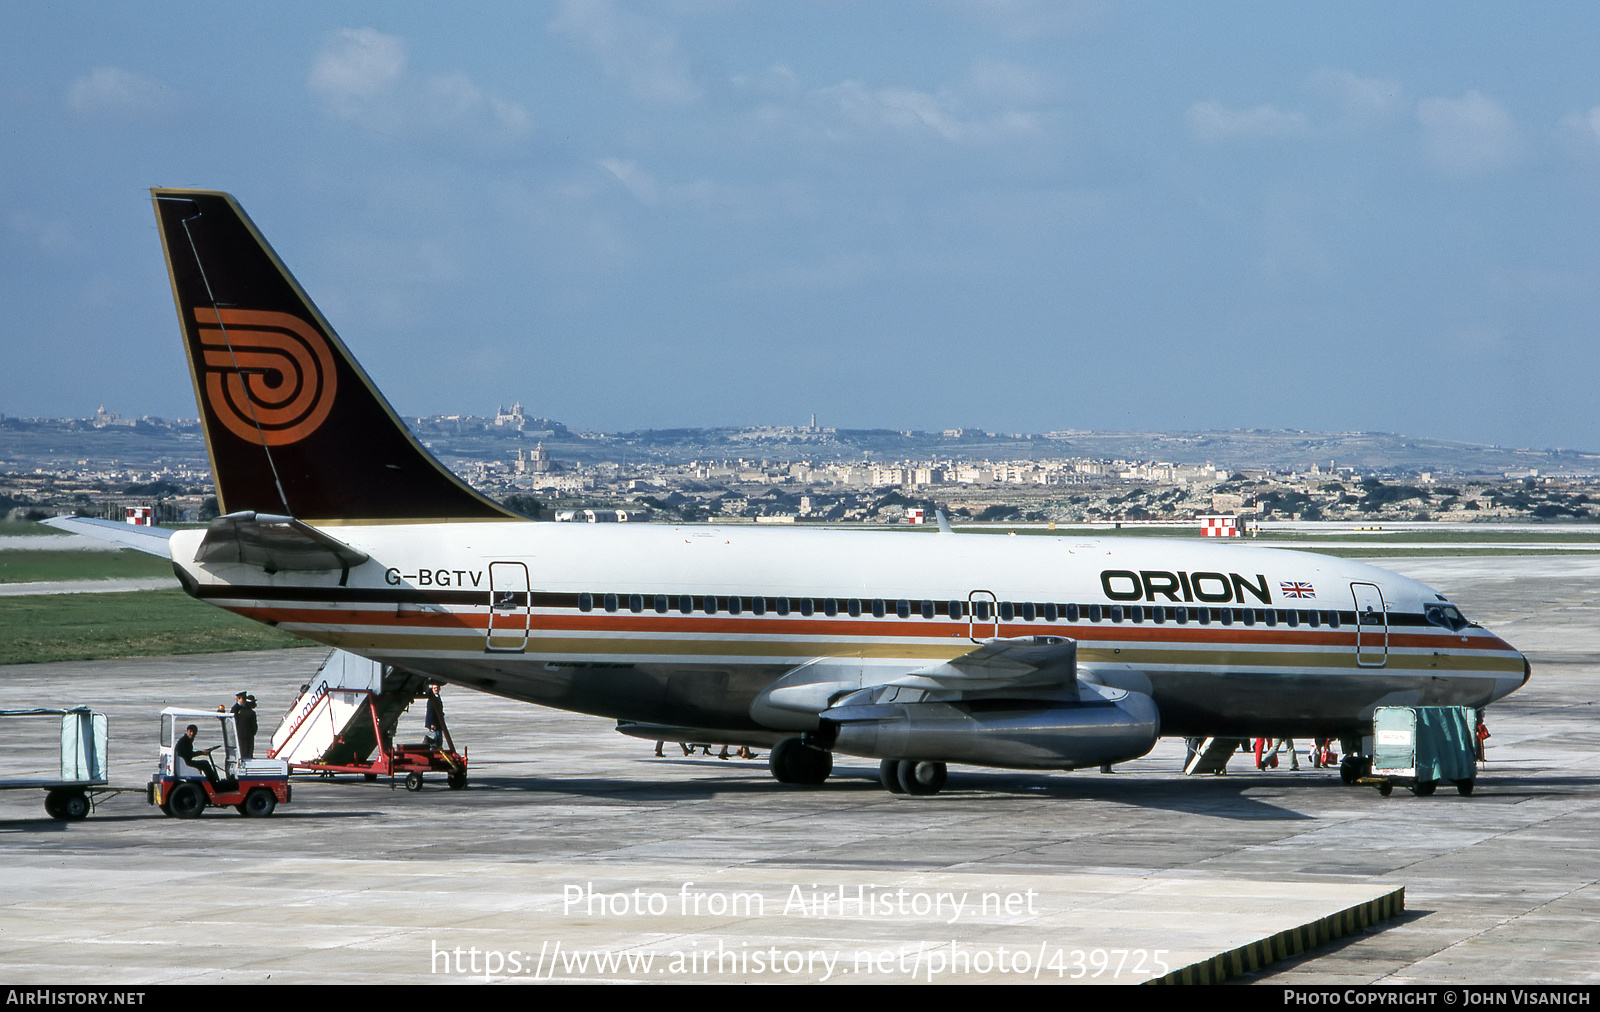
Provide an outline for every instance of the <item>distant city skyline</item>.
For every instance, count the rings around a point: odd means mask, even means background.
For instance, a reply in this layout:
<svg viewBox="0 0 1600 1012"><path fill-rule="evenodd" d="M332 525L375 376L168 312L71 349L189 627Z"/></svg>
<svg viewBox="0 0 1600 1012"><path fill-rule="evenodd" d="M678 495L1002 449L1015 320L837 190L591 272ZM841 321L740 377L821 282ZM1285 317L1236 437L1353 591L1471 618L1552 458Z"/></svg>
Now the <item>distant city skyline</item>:
<svg viewBox="0 0 1600 1012"><path fill-rule="evenodd" d="M1600 374L1600 66L1592 56L1600 8L1578 3L1307 6L991 0L875 4L572 1L468 6L360 3L222 8L185 3L12 5L0 10L0 179L1 412L9 416L194 415L146 188L192 185L234 192L402 416L425 416L521 400L539 413L591 431L788 424L932 431L973 424L1003 432L1273 429L1389 432L1504 446L1600 448L1593 379Z"/></svg>

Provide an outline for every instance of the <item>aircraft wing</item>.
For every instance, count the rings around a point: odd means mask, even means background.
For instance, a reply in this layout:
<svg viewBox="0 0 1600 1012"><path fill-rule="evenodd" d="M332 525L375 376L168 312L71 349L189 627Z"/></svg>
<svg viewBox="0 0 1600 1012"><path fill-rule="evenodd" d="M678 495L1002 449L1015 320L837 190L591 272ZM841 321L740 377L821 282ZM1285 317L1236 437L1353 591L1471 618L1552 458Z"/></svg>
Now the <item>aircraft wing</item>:
<svg viewBox="0 0 1600 1012"><path fill-rule="evenodd" d="M366 554L292 517L248 512L221 516L210 523L195 559L202 563L232 563L259 566L268 572L291 571L300 572L349 569L366 561Z"/></svg>
<svg viewBox="0 0 1600 1012"><path fill-rule="evenodd" d="M899 687L945 691L984 691L996 689L1069 689L1075 687L1077 675L1076 642L1062 637L1037 636L1033 637L991 639L969 652L953 659L912 671L886 684Z"/></svg>
<svg viewBox="0 0 1600 1012"><path fill-rule="evenodd" d="M156 527L142 526L102 519L63 516L39 521L44 525L114 543L146 553L171 559L169 540L173 530Z"/></svg>

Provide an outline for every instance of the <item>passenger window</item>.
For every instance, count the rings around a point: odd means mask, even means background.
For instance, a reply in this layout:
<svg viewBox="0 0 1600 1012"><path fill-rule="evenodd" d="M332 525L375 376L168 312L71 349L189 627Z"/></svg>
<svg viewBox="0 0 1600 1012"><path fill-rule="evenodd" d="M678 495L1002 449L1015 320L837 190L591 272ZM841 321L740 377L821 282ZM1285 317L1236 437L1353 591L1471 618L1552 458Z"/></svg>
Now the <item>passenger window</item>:
<svg viewBox="0 0 1600 1012"><path fill-rule="evenodd" d="M802 616L810 616L814 614L815 608L815 603L813 599L802 599L799 603L799 609Z"/></svg>
<svg viewBox="0 0 1600 1012"><path fill-rule="evenodd" d="M1057 621L1058 617L1058 609L1056 603L1046 603L1043 607L1042 612L1046 621L1053 622Z"/></svg>
<svg viewBox="0 0 1600 1012"><path fill-rule="evenodd" d="M775 602L775 610L778 615L783 616L790 614L791 608L789 599L785 597L778 597Z"/></svg>
<svg viewBox="0 0 1600 1012"><path fill-rule="evenodd" d="M741 598L737 596L730 596L726 601L727 612L731 615L739 615L742 611L742 605Z"/></svg>
<svg viewBox="0 0 1600 1012"><path fill-rule="evenodd" d="M1034 621L1037 616L1037 612L1036 605L1032 602L1024 602L1021 606L1021 616L1026 621Z"/></svg>
<svg viewBox="0 0 1600 1012"><path fill-rule="evenodd" d="M1001 601L998 606L999 617L1003 621L1012 621L1015 617L1015 607L1011 601Z"/></svg>
<svg viewBox="0 0 1600 1012"><path fill-rule="evenodd" d="M1088 606L1087 612L1088 612L1089 621L1093 623L1099 623L1102 619L1103 613L1100 605L1096 604Z"/></svg>
<svg viewBox="0 0 1600 1012"><path fill-rule="evenodd" d="M1114 623L1120 623L1123 619L1123 608L1120 606L1112 606L1109 610L1110 621Z"/></svg>
<svg viewBox="0 0 1600 1012"><path fill-rule="evenodd" d="M604 596L604 608L607 613L615 613L618 609L618 599L616 594L609 593Z"/></svg>
<svg viewBox="0 0 1600 1012"><path fill-rule="evenodd" d="M766 599L763 597L758 597L751 600L751 610L752 614L760 616L765 614L766 610Z"/></svg>
<svg viewBox="0 0 1600 1012"><path fill-rule="evenodd" d="M710 615L718 614L718 605L716 597L712 596L703 597L703 603L705 614Z"/></svg>
<svg viewBox="0 0 1600 1012"><path fill-rule="evenodd" d="M948 603L948 616L953 619L959 619L965 616L965 612L964 603L958 600L953 600Z"/></svg>
<svg viewBox="0 0 1600 1012"><path fill-rule="evenodd" d="M826 616L832 617L837 615L839 610L837 600L830 598L824 600L824 612Z"/></svg>
<svg viewBox="0 0 1600 1012"><path fill-rule="evenodd" d="M935 616L935 605L933 601L929 600L923 600L920 605L922 618L932 620Z"/></svg>
<svg viewBox="0 0 1600 1012"><path fill-rule="evenodd" d="M896 601L896 616L902 619L909 618L911 613L911 606L909 601L904 599Z"/></svg>
<svg viewBox="0 0 1600 1012"><path fill-rule="evenodd" d="M694 609L693 598L687 595L679 597L678 605L678 609L680 613L685 615L692 614Z"/></svg>
<svg viewBox="0 0 1600 1012"><path fill-rule="evenodd" d="M664 614L669 610L668 598L664 595L656 595L654 602L654 607L656 612L660 614Z"/></svg>
<svg viewBox="0 0 1600 1012"><path fill-rule="evenodd" d="M860 617L863 611L862 605L860 599L849 599L847 606L847 610L850 617Z"/></svg>
<svg viewBox="0 0 1600 1012"><path fill-rule="evenodd" d="M641 613L644 607L642 595L635 594L629 596L629 608L632 613Z"/></svg>
<svg viewBox="0 0 1600 1012"><path fill-rule="evenodd" d="M591 611L593 606L593 595L588 593L581 593L578 597L578 607L580 611L585 612Z"/></svg>

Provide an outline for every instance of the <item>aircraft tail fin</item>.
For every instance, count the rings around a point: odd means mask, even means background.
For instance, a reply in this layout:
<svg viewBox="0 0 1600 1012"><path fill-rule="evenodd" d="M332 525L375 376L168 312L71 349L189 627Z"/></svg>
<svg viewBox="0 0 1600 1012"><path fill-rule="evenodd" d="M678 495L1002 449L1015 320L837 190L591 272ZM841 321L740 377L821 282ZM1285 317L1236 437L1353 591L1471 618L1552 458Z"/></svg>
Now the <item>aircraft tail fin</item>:
<svg viewBox="0 0 1600 1012"><path fill-rule="evenodd" d="M156 188L152 194L222 512L260 511L314 522L492 520L521 519L462 483L415 440L236 201L224 192Z"/></svg>

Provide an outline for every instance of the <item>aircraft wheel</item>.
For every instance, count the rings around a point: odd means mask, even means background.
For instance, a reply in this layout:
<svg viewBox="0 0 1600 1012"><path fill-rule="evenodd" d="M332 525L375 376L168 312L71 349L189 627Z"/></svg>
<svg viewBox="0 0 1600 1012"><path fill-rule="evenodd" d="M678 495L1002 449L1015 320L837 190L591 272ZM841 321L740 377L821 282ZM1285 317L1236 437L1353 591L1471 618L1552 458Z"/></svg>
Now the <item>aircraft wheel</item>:
<svg viewBox="0 0 1600 1012"><path fill-rule="evenodd" d="M1347 755L1340 761L1339 770L1341 779L1344 784L1352 786L1362 775L1361 763L1355 756Z"/></svg>
<svg viewBox="0 0 1600 1012"><path fill-rule="evenodd" d="M464 770L459 772L454 771L447 774L447 786L452 790L461 790L466 786L467 780L467 775Z"/></svg>
<svg viewBox="0 0 1600 1012"><path fill-rule="evenodd" d="M1470 796L1473 792L1475 781L1471 779L1456 782L1456 788L1460 796Z"/></svg>
<svg viewBox="0 0 1600 1012"><path fill-rule="evenodd" d="M205 810L209 803L209 799L203 788L193 783L182 783L175 786L168 799L168 808L174 817L187 819L199 817Z"/></svg>
<svg viewBox="0 0 1600 1012"><path fill-rule="evenodd" d="M424 782L421 772L413 771L406 776L405 781L405 787L407 791L416 792L421 790Z"/></svg>
<svg viewBox="0 0 1600 1012"><path fill-rule="evenodd" d="M900 762L892 759L885 759L880 762L879 777L882 786L892 794L905 794L905 788L901 785L898 773Z"/></svg>
<svg viewBox="0 0 1600 1012"><path fill-rule="evenodd" d="M1386 780L1377 787L1378 791L1382 797L1389 797L1393 792L1393 784Z"/></svg>
<svg viewBox="0 0 1600 1012"><path fill-rule="evenodd" d="M832 770L833 760L832 753L805 745L799 738L786 738L775 745L769 756L769 767L775 779L782 783L809 785L823 784Z"/></svg>
<svg viewBox="0 0 1600 1012"><path fill-rule="evenodd" d="M264 787L257 787L250 791L239 808L242 814L248 817L268 817L275 811L277 800L271 789Z"/></svg>
<svg viewBox="0 0 1600 1012"><path fill-rule="evenodd" d="M1425 797L1432 796L1435 792L1437 785L1435 781L1418 781L1411 789L1413 794L1418 797Z"/></svg>
<svg viewBox="0 0 1600 1012"><path fill-rule="evenodd" d="M60 814L59 799L60 792L58 788L47 792L44 804L46 812L51 818L60 820L64 817Z"/></svg>
<svg viewBox="0 0 1600 1012"><path fill-rule="evenodd" d="M938 793L945 784L947 777L946 763L927 761L904 761L899 764L898 775L901 785L908 795L930 795Z"/></svg>

